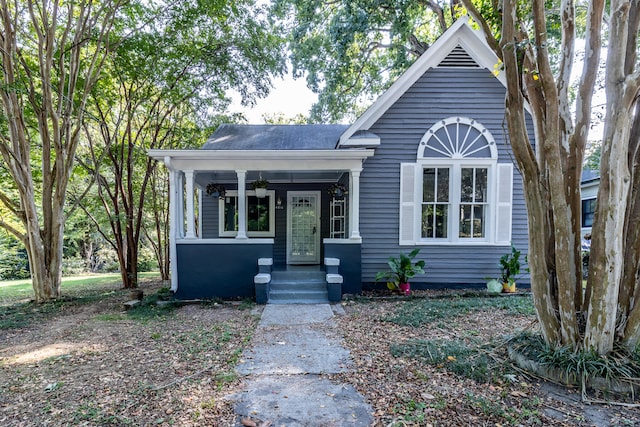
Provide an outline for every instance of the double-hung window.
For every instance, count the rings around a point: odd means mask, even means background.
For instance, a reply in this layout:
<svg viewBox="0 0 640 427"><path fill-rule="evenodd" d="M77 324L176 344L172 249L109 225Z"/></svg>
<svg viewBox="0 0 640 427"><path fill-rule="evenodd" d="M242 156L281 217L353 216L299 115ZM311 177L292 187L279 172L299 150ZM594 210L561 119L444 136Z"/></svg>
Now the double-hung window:
<svg viewBox="0 0 640 427"><path fill-rule="evenodd" d="M274 200L275 192L269 189L265 197L259 198L255 195L255 191L246 191L246 212L247 236L252 237L273 237L275 234L275 204ZM238 198L237 191L227 191L225 197L219 201L219 236L224 237L231 237L237 235L238 227Z"/></svg>
<svg viewBox="0 0 640 427"><path fill-rule="evenodd" d="M452 117L436 123L423 137L418 150L416 163L402 163L401 168L400 224L400 244L462 244L467 243L510 244L511 230L512 163L497 163L497 150L490 132L476 121L462 117Z"/></svg>

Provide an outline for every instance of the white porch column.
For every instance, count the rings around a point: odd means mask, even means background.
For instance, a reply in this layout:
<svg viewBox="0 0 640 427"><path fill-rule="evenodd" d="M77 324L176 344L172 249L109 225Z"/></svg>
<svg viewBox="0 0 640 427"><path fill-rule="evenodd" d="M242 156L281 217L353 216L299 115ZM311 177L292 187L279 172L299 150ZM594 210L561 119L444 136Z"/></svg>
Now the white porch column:
<svg viewBox="0 0 640 427"><path fill-rule="evenodd" d="M362 169L351 169L349 177L349 230L350 234L349 238L360 240L361 238L359 231L359 210L360 174Z"/></svg>
<svg viewBox="0 0 640 427"><path fill-rule="evenodd" d="M247 170L236 170L238 185L238 230L237 234L236 239L247 239L246 228L247 230L246 219L246 175Z"/></svg>
<svg viewBox="0 0 640 427"><path fill-rule="evenodd" d="M185 170L186 188L186 219L187 225L186 238L195 238L195 221L194 198L194 170Z"/></svg>
<svg viewBox="0 0 640 427"><path fill-rule="evenodd" d="M176 232L177 230L176 237L183 238L185 234L184 225L184 174L180 171L176 171L176 193L177 197L176 204L176 226L177 224Z"/></svg>
<svg viewBox="0 0 640 427"><path fill-rule="evenodd" d="M177 220L177 194L178 190L177 183L177 172L170 169L169 172L169 220L170 228L169 232L170 266L171 291L176 292L178 288L177 257L177 252L176 239L178 236L176 218ZM165 160L165 164L169 165L169 160Z"/></svg>

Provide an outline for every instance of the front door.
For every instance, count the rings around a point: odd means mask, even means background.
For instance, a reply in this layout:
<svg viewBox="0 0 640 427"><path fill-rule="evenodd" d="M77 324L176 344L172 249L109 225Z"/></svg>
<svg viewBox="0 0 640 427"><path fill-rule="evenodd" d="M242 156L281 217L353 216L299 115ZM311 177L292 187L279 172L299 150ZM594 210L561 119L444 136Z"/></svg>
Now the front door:
<svg viewBox="0 0 640 427"><path fill-rule="evenodd" d="M287 264L319 264L320 260L320 191L313 192L289 191L287 194Z"/></svg>

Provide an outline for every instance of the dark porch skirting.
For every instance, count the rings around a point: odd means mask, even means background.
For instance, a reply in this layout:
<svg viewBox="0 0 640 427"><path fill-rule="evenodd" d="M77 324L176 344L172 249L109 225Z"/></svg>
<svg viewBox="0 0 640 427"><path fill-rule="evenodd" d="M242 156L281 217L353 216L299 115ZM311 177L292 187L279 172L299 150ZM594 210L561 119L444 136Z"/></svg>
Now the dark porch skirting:
<svg viewBox="0 0 640 427"><path fill-rule="evenodd" d="M253 298L255 294L254 277L258 271L258 258L273 258L273 243L249 242L218 243L198 241L193 242L177 242L178 289L174 296L178 299L217 298Z"/></svg>
<svg viewBox="0 0 640 427"><path fill-rule="evenodd" d="M339 272L343 277L342 294L359 294L362 292L361 271L361 243L324 243L324 256L328 258L336 258L340 259Z"/></svg>

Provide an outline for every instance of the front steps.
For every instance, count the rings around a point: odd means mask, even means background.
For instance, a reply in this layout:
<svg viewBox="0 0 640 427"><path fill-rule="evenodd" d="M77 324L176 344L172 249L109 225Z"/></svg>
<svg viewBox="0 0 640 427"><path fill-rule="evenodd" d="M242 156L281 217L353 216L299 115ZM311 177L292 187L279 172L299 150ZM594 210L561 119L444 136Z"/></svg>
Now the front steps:
<svg viewBox="0 0 640 427"><path fill-rule="evenodd" d="M329 302L326 277L326 273L316 268L307 268L301 267L297 269L284 270L271 272L271 279L269 287L268 300L268 304L320 304Z"/></svg>

